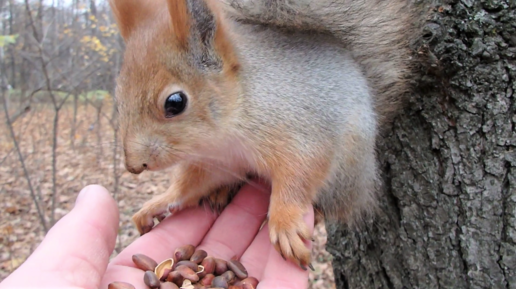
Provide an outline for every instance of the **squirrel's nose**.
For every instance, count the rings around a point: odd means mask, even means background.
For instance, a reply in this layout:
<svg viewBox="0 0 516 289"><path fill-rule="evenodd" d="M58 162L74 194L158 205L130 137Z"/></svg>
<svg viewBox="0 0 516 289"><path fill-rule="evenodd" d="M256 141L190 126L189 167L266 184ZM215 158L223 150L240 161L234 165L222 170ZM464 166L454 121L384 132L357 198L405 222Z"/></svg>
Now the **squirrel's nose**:
<svg viewBox="0 0 516 289"><path fill-rule="evenodd" d="M127 164L126 165L126 169L130 172L134 174L139 174L143 172L143 171L147 169L147 164L143 164L140 166L131 166Z"/></svg>

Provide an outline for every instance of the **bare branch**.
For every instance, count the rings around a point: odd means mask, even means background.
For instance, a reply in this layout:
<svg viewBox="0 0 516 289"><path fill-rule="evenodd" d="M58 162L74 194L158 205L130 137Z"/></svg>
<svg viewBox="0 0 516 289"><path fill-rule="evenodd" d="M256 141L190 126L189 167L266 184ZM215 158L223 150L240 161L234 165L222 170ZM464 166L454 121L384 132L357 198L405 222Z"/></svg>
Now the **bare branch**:
<svg viewBox="0 0 516 289"><path fill-rule="evenodd" d="M26 179L29 189L31 197L34 203L42 226L45 234L49 231L48 230L46 219L42 210L40 207L38 199L36 196L34 189L32 185L30 175L26 167L24 159L17 141L16 136L14 132L12 123L9 116L7 103L5 93L6 87L3 75L0 81L2 82L0 90L1 90L1 94L6 121L6 124L8 128L16 151Z"/></svg>
<svg viewBox="0 0 516 289"><path fill-rule="evenodd" d="M10 121L12 125L20 116L21 116L29 112L31 108L29 104L22 109L15 113L11 116L11 120Z"/></svg>

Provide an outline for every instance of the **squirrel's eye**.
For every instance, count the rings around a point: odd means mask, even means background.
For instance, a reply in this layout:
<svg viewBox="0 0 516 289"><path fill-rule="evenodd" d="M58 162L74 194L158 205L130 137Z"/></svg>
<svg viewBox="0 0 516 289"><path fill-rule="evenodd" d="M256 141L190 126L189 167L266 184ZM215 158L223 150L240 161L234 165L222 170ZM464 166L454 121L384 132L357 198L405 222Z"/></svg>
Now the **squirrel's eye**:
<svg viewBox="0 0 516 289"><path fill-rule="evenodd" d="M166 118L170 118L175 116L183 112L186 106L187 100L187 99L186 95L182 92L176 92L168 96L164 105L165 112L165 116Z"/></svg>

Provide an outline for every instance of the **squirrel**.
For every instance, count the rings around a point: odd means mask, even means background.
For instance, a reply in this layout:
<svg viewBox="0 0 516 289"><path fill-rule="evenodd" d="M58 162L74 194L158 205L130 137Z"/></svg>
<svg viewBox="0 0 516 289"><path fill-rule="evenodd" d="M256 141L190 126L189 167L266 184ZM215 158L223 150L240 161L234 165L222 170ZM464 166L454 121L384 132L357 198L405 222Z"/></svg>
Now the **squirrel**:
<svg viewBox="0 0 516 289"><path fill-rule="evenodd" d="M379 182L375 143L382 125L399 109L404 94L408 91L411 61L407 36L411 30L411 18L405 0L327 0L317 1L295 0L110 0L110 5L126 47L115 94L127 170L136 175L146 170L156 171L171 167L171 185L165 192L147 201L132 218L141 235L149 232L154 224L154 218L162 219L165 214L207 202L214 208L223 208L230 200L236 188L253 174L271 182L271 195L267 218L271 242L283 257L292 261L304 269L310 264L310 251L304 244L312 236L302 217L312 203L327 219L336 220L354 226L367 215L374 214L378 207L377 187Z"/></svg>

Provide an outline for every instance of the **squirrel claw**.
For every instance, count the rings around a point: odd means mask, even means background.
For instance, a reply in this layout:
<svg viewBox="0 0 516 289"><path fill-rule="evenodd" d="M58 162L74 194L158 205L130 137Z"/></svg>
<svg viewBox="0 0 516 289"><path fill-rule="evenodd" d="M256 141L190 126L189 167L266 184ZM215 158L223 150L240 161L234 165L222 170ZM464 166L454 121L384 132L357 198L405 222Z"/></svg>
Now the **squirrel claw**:
<svg viewBox="0 0 516 289"><path fill-rule="evenodd" d="M149 232L153 229L154 225L154 217L160 222L164 220L166 216L166 208L168 207L162 205L158 202L155 202L151 201L145 204L138 212L133 215L132 219L141 236Z"/></svg>
<svg viewBox="0 0 516 289"><path fill-rule="evenodd" d="M304 270L307 270L307 265L310 264L311 254L310 250L306 246L303 240L306 240L309 233L308 228L301 217L299 221L288 227L285 227L285 222L275 222L273 218L269 218L269 231L271 242L279 253L285 260L289 260L295 263Z"/></svg>
<svg viewBox="0 0 516 289"><path fill-rule="evenodd" d="M168 203L167 211L169 211L172 215L180 211L181 209L180 205L173 203L169 204Z"/></svg>
<svg viewBox="0 0 516 289"><path fill-rule="evenodd" d="M259 229L260 232L267 223L268 221L268 218L265 218L261 225Z"/></svg>
<svg viewBox="0 0 516 289"><path fill-rule="evenodd" d="M166 217L166 215L167 214L163 213L157 216L156 217L158 221L159 222L161 223Z"/></svg>
<svg viewBox="0 0 516 289"><path fill-rule="evenodd" d="M153 227L154 226L147 225L145 226L140 227L142 228L138 228L140 232L140 236L142 236L147 233L151 231Z"/></svg>
<svg viewBox="0 0 516 289"><path fill-rule="evenodd" d="M135 214L133 215L132 220L135 225L141 236L151 231L154 225L153 216L146 213L142 209Z"/></svg>

